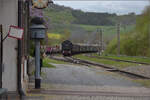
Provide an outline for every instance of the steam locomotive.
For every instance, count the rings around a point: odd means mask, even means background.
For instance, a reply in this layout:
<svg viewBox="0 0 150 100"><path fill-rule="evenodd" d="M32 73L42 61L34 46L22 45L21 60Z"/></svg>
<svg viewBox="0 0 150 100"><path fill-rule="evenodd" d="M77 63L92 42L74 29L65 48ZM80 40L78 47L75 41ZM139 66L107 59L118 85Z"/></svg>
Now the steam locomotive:
<svg viewBox="0 0 150 100"><path fill-rule="evenodd" d="M71 56L75 54L86 53L94 53L98 52L99 48L99 46L93 45L79 44L74 44L70 41L69 40L65 40L65 41L61 43L61 51L64 56Z"/></svg>

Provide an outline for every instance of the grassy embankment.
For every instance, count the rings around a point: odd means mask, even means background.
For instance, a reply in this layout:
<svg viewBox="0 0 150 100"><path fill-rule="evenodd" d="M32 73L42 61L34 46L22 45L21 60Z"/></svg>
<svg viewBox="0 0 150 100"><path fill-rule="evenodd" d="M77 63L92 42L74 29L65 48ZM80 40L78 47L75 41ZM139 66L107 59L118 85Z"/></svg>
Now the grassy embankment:
<svg viewBox="0 0 150 100"><path fill-rule="evenodd" d="M66 62L55 60L51 59L46 57L46 58L43 59L43 67L54 68L56 67L50 63L59 64L66 64Z"/></svg>
<svg viewBox="0 0 150 100"><path fill-rule="evenodd" d="M82 55L76 55L73 57L79 58L85 60L93 61L94 62L101 63L107 65L113 66L121 69L124 68L134 66L138 66L142 64L137 64L125 62L120 62L103 59L101 59L89 57ZM140 62L142 59L141 57L141 59ZM126 58L127 60L127 57ZM129 59L130 59L130 58L129 57Z"/></svg>
<svg viewBox="0 0 150 100"><path fill-rule="evenodd" d="M101 55L100 57L110 58L115 59L122 60L135 61L145 63L150 63L150 58L134 57L130 56L123 56L109 55ZM97 54L95 54L93 55L99 57L99 55Z"/></svg>

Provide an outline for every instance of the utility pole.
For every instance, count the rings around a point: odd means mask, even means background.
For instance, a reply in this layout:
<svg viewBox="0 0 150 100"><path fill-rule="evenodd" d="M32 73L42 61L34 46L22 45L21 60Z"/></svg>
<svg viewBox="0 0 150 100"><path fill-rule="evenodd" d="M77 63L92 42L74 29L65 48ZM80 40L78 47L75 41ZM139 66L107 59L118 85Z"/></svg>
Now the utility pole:
<svg viewBox="0 0 150 100"><path fill-rule="evenodd" d="M100 51L99 52L102 52L103 48L103 31L104 30L100 29ZM100 54L101 53L99 53L99 54Z"/></svg>
<svg viewBox="0 0 150 100"><path fill-rule="evenodd" d="M97 31L99 34L99 44L98 42L99 46L99 56L103 48L102 45L103 47L103 40L102 33L102 29L97 29Z"/></svg>
<svg viewBox="0 0 150 100"><path fill-rule="evenodd" d="M99 36L100 29L97 28L97 33L99 37L99 38L96 39L98 39L98 43L99 47L98 48L98 54L100 55L100 34Z"/></svg>
<svg viewBox="0 0 150 100"><path fill-rule="evenodd" d="M117 26L117 54L119 57L120 53L120 23L118 23Z"/></svg>
<svg viewBox="0 0 150 100"><path fill-rule="evenodd" d="M2 74L3 60L3 28L1 24L0 26L0 37L1 41L0 46L0 88L2 88Z"/></svg>

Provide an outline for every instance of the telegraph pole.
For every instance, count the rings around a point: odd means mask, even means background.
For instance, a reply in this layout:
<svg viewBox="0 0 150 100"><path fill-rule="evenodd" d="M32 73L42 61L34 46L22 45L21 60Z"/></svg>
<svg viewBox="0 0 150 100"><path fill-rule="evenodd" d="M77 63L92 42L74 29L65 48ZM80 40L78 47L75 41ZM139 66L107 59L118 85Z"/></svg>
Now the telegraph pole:
<svg viewBox="0 0 150 100"><path fill-rule="evenodd" d="M99 34L99 44L98 42L99 46L99 56L101 51L102 51L103 47L102 48L103 44L103 40L102 33L102 29L97 29L97 31Z"/></svg>
<svg viewBox="0 0 150 100"><path fill-rule="evenodd" d="M1 24L0 26L0 40L1 38L0 42L1 40L0 47L1 47L0 50L0 88L2 88L2 74L3 60L3 28Z"/></svg>
<svg viewBox="0 0 150 100"><path fill-rule="evenodd" d="M119 57L120 53L120 23L118 23L117 26L117 54Z"/></svg>
<svg viewBox="0 0 150 100"><path fill-rule="evenodd" d="M98 41L98 45L99 45L98 49L98 53L100 56L100 35L97 36L99 36ZM97 32L99 35L100 29L97 28Z"/></svg>
<svg viewBox="0 0 150 100"><path fill-rule="evenodd" d="M103 31L104 30L100 29L100 49L101 47L100 51L102 52L103 48Z"/></svg>

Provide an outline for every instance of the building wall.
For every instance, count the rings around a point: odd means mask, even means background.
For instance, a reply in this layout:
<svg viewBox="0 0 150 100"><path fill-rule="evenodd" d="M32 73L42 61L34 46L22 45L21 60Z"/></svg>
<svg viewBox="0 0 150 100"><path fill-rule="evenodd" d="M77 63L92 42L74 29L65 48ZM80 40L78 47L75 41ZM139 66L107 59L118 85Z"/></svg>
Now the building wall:
<svg viewBox="0 0 150 100"><path fill-rule="evenodd" d="M9 38L9 37L4 41L3 48L3 59L4 67L2 75L2 86L3 88L7 88L9 92L10 91L17 91L17 40L12 38ZM4 36L8 33L9 27L9 25L18 25L18 0L0 0L0 24L4 25L3 26L3 30Z"/></svg>

